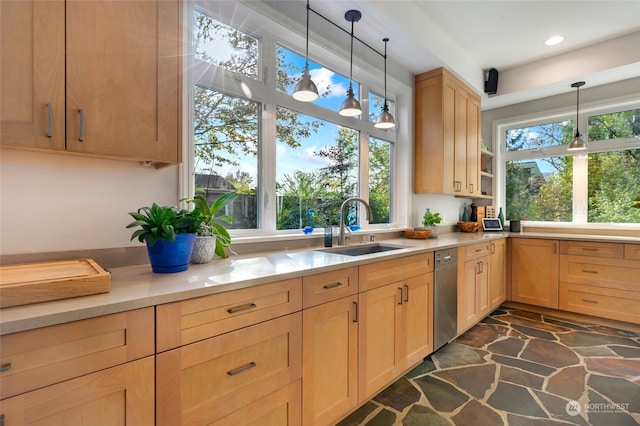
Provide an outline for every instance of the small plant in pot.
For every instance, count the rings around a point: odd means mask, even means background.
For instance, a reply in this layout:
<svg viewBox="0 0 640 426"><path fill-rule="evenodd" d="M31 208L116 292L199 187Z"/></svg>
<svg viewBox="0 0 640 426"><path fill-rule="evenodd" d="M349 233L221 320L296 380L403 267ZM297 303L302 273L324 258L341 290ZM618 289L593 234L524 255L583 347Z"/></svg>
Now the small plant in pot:
<svg viewBox="0 0 640 426"><path fill-rule="evenodd" d="M153 272L160 273L171 273L184 271L188 269L196 231L201 223L200 219L189 211L168 206L163 206L153 203L151 207L143 207L134 212L129 213L135 220L125 228L139 228L132 233L131 240L136 238L141 242L145 242Z"/></svg>
<svg viewBox="0 0 640 426"><path fill-rule="evenodd" d="M438 231L437 224L441 223L442 219L440 213L436 212L437 213L432 213L428 207L423 216L422 222L426 229L431 229L432 231L430 238L438 238Z"/></svg>
<svg viewBox="0 0 640 426"><path fill-rule="evenodd" d="M192 214L198 218L200 222L198 227L193 250L190 261L193 263L207 263L211 261L215 254L223 258L227 258L226 248L230 246L231 242L231 237L228 231L223 225L223 223L232 223L232 218L227 215L215 215L238 195L235 193L228 193L218 197L210 206L207 202L206 198L201 195L197 195L191 199L185 200L189 203L194 203L194 208Z"/></svg>

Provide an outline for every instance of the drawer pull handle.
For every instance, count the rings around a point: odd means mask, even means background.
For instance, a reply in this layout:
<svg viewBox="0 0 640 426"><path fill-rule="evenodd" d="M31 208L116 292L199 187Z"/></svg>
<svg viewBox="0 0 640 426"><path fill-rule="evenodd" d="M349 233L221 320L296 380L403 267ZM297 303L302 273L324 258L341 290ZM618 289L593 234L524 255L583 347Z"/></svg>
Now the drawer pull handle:
<svg viewBox="0 0 640 426"><path fill-rule="evenodd" d="M334 282L336 283L326 284L322 287L325 289L331 289L339 287L343 285L342 282Z"/></svg>
<svg viewBox="0 0 640 426"><path fill-rule="evenodd" d="M48 102L47 107L47 125L46 136L50 138L53 136L52 127L52 104Z"/></svg>
<svg viewBox="0 0 640 426"><path fill-rule="evenodd" d="M229 371L227 373L229 376L233 376L249 370L257 366L256 362L251 362L248 364Z"/></svg>
<svg viewBox="0 0 640 426"><path fill-rule="evenodd" d="M0 372L5 372L10 370L12 366L12 365L9 361L8 363L4 363L0 365Z"/></svg>
<svg viewBox="0 0 640 426"><path fill-rule="evenodd" d="M254 303L250 303L245 305L234 307L227 309L228 314L233 314L239 312L256 308L258 306Z"/></svg>
<svg viewBox="0 0 640 426"><path fill-rule="evenodd" d="M404 289L406 290L405 298L404 301L407 302L409 301L409 287L408 285L404 285Z"/></svg>
<svg viewBox="0 0 640 426"><path fill-rule="evenodd" d="M582 301L586 303L597 304L598 302L599 301L588 299L582 299Z"/></svg>
<svg viewBox="0 0 640 426"><path fill-rule="evenodd" d="M589 270L583 269L582 272L587 273L596 274L599 272L596 270Z"/></svg>
<svg viewBox="0 0 640 426"><path fill-rule="evenodd" d="M478 252L480 252L484 249L482 248L477 248L479 249L475 249L476 254Z"/></svg>
<svg viewBox="0 0 640 426"><path fill-rule="evenodd" d="M588 247L582 247L583 251L598 251L598 248Z"/></svg>
<svg viewBox="0 0 640 426"><path fill-rule="evenodd" d="M401 305L403 304L403 289L400 287L398 287L399 295L398 304Z"/></svg>

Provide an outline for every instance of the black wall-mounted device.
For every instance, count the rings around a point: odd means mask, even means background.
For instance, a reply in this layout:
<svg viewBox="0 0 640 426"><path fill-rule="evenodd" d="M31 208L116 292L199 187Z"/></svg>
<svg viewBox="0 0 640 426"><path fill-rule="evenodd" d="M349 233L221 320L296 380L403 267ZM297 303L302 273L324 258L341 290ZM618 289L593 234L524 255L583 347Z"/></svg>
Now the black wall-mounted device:
<svg viewBox="0 0 640 426"><path fill-rule="evenodd" d="M498 70L494 68L490 68L486 73L484 92L489 95L497 93L498 81Z"/></svg>

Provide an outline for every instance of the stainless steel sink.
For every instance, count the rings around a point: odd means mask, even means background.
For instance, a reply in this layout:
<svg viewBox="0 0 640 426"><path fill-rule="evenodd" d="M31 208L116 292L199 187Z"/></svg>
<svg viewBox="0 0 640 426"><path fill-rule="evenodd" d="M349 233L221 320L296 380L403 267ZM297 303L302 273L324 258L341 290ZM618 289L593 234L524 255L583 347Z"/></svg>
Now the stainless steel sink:
<svg viewBox="0 0 640 426"><path fill-rule="evenodd" d="M359 256L378 253L402 249L411 248L411 246L388 245L388 244L375 243L375 244L354 245L348 246L340 246L332 248L322 249L316 250L328 253L340 254L350 256Z"/></svg>

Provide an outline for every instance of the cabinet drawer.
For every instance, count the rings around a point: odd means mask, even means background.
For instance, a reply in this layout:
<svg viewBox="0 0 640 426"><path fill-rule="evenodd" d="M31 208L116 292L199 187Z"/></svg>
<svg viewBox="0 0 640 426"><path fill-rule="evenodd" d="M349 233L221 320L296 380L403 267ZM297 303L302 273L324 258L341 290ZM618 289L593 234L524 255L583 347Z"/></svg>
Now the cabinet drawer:
<svg viewBox="0 0 640 426"><path fill-rule="evenodd" d="M153 307L78 321L1 336L0 340L2 372L0 374L0 395L2 399L134 360L154 353L154 324Z"/></svg>
<svg viewBox="0 0 640 426"><path fill-rule="evenodd" d="M19 395L2 401L0 413L5 417L0 420L0 424L10 426L60 425L71 426L91 425L154 426L154 356L144 358L96 372Z"/></svg>
<svg viewBox="0 0 640 426"><path fill-rule="evenodd" d="M491 253L491 246L490 242L482 242L484 243L475 244L464 246L463 251L464 251L463 255L466 260L473 259L487 255Z"/></svg>
<svg viewBox="0 0 640 426"><path fill-rule="evenodd" d="M636 324L640 323L640 292L627 291L614 289L605 289L600 287L560 282L559 308L563 310L634 323Z"/></svg>
<svg viewBox="0 0 640 426"><path fill-rule="evenodd" d="M624 244L594 242L572 241L560 241L560 253L563 254L585 256L607 258L616 258L618 259L623 258Z"/></svg>
<svg viewBox="0 0 640 426"><path fill-rule="evenodd" d="M268 320L300 310L302 305L302 278L297 278L289 280L256 286L158 306L157 311L157 352L164 351Z"/></svg>
<svg viewBox="0 0 640 426"><path fill-rule="evenodd" d="M640 244L625 244L624 247L624 257L625 259L634 260L640 260Z"/></svg>
<svg viewBox="0 0 640 426"><path fill-rule="evenodd" d="M404 280L411 277L433 271L433 253L428 253L379 262L359 267L359 286L361 292L395 282Z"/></svg>
<svg viewBox="0 0 640 426"><path fill-rule="evenodd" d="M221 419L210 424L210 426L238 426L242 425L269 426L297 426L301 424L301 380L297 380L289 385L248 405L237 411Z"/></svg>
<svg viewBox="0 0 640 426"><path fill-rule="evenodd" d="M358 267L351 267L353 268L344 269L303 277L303 307L306 308L358 293Z"/></svg>
<svg viewBox="0 0 640 426"><path fill-rule="evenodd" d="M299 312L289 315L156 355L157 405L157 424L174 426L181 425L200 425L209 424L301 378L301 340L302 316Z"/></svg>
<svg viewBox="0 0 640 426"><path fill-rule="evenodd" d="M640 290L640 261L581 256L560 255L560 281L565 282L598 286L606 288L613 288L633 291Z"/></svg>

